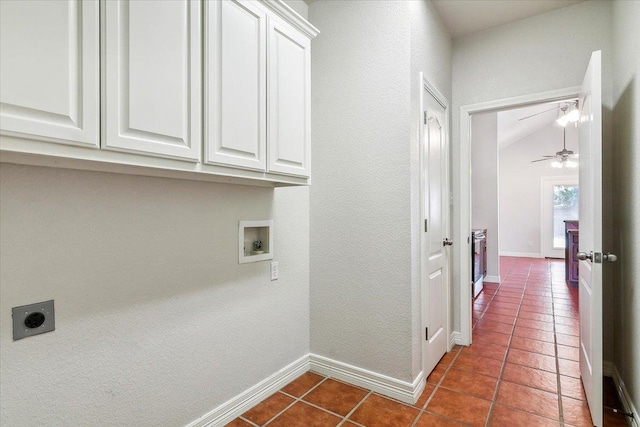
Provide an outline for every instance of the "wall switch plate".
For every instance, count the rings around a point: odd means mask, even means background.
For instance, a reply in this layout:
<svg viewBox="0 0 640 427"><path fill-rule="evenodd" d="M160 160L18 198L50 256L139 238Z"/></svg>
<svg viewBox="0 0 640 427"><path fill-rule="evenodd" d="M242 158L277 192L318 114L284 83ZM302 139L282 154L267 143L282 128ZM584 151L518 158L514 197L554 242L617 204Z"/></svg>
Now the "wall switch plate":
<svg viewBox="0 0 640 427"><path fill-rule="evenodd" d="M48 301L22 306L12 308L13 326L13 340L17 340L55 330L55 323L54 300Z"/></svg>
<svg viewBox="0 0 640 427"><path fill-rule="evenodd" d="M270 263L270 277L271 281L278 280L279 276L278 266L278 262L276 261L274 261Z"/></svg>

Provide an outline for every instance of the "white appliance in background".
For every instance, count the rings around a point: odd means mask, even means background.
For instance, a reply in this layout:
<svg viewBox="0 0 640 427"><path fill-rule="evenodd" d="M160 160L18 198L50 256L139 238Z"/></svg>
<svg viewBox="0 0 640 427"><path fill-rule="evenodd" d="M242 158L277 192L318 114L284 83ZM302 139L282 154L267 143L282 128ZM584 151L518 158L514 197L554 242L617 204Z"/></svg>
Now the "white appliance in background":
<svg viewBox="0 0 640 427"><path fill-rule="evenodd" d="M471 253L472 275L472 297L474 300L483 289L483 282L486 272L486 229L473 229L471 237Z"/></svg>

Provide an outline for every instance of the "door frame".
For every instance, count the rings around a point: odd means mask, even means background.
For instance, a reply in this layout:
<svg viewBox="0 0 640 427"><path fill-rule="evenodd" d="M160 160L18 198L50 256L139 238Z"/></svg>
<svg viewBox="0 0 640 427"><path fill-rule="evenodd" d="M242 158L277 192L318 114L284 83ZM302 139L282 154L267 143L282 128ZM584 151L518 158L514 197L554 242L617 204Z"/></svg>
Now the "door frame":
<svg viewBox="0 0 640 427"><path fill-rule="evenodd" d="M462 345L468 345L472 344L471 269L469 260L470 248L471 218L471 114L520 107L545 102L559 101L565 99L578 97L581 85L567 88L535 93L480 103L461 106L459 121L460 141L455 158L459 158L459 187L454 189L454 201L457 197L460 216L455 239L458 244L454 255L460 260L459 277L460 283L454 285L459 291L460 331L455 343Z"/></svg>
<svg viewBox="0 0 640 427"><path fill-rule="evenodd" d="M553 209L552 202L545 197L549 195L545 192L550 186L552 191L554 185L574 185L579 187L579 179L578 175L559 175L557 176L545 176L541 178L540 193L541 197L540 204L540 253L543 258L548 258L564 259L565 249L556 249L553 245L553 238L548 232L553 230L553 223L554 219L549 217L549 212L547 208ZM561 252L561 256L558 256L558 252ZM552 246L545 246L550 243Z"/></svg>
<svg viewBox="0 0 640 427"><path fill-rule="evenodd" d="M421 369L424 371L426 357L426 341L423 333L427 325L426 311L428 295L426 283L427 273L427 264L423 250L426 239L424 228L426 217L424 196L425 192L425 169L424 160L426 147L424 133L425 126L424 122L425 100L423 94L426 89L445 110L445 121L447 152L447 185L449 189L449 203L447 227L450 234L453 230L451 216L451 203L453 191L450 178L451 164L450 108L447 100L435 86L420 71L419 76L420 81L419 110L419 166L420 212L418 228L420 236L419 240L420 246L419 251L420 267L420 316L421 326L419 334L421 345ZM450 254L447 261L446 286L447 303L445 307L447 322L446 329L447 353L452 347L453 343L451 337L451 313L452 309L451 305L452 263L453 256ZM423 372L426 377L429 373Z"/></svg>

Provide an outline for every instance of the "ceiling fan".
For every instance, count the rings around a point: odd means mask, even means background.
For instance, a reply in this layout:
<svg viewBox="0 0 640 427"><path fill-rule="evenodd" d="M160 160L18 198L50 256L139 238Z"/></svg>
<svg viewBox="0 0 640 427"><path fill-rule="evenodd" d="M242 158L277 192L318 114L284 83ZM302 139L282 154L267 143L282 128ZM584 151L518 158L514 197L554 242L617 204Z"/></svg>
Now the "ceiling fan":
<svg viewBox="0 0 640 427"><path fill-rule="evenodd" d="M569 101L562 105L558 104L552 108L535 113L518 119L520 121L555 110L559 109L562 113L559 120L564 117L568 117L567 112L569 108L574 107L569 113L570 114L577 110L577 101ZM575 121L572 116L568 121ZM567 124L558 123L564 126Z"/></svg>
<svg viewBox="0 0 640 427"><path fill-rule="evenodd" d="M557 168L561 168L565 167L570 168L574 168L578 166L577 162L570 159L578 158L579 155L571 150L567 150L566 145L566 126L563 129L563 149L555 153L555 155L544 155L542 159L534 160L530 163L553 160L552 166Z"/></svg>

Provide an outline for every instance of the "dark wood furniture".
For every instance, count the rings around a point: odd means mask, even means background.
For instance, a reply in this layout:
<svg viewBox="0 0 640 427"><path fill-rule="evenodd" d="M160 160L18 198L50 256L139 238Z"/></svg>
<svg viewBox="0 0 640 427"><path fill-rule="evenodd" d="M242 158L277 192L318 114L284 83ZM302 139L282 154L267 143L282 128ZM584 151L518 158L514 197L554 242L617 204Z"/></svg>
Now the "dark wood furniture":
<svg viewBox="0 0 640 427"><path fill-rule="evenodd" d="M571 286L577 286L579 278L578 264L579 262L576 255L579 250L579 222L576 220L565 220L565 279L567 284Z"/></svg>

